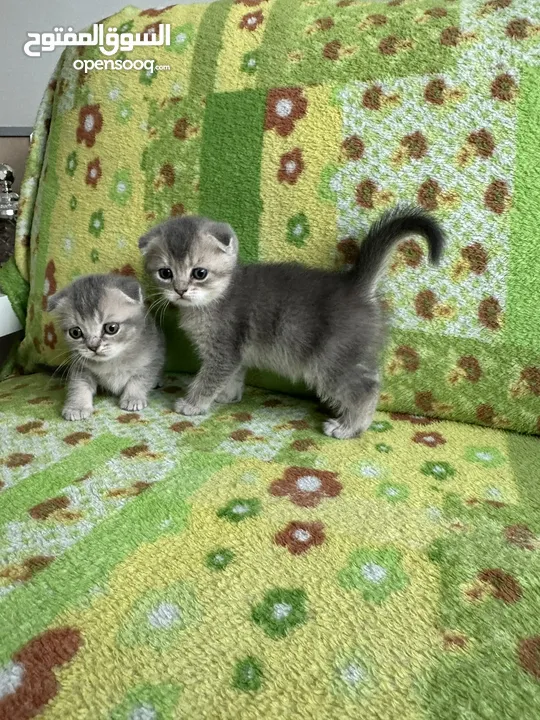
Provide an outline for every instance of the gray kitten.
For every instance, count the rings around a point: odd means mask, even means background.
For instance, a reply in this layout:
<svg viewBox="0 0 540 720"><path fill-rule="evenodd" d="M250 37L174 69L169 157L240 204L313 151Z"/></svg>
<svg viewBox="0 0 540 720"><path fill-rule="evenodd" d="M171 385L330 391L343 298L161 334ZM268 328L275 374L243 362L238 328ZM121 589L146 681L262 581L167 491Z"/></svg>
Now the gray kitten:
<svg viewBox="0 0 540 720"><path fill-rule="evenodd" d="M159 384L164 364L165 346L162 334L147 311L141 287L136 278L112 275L84 275L48 299L48 310L58 315L68 346L72 353L68 379L67 397L62 413L65 420L84 420L93 413L93 398L98 386L120 397L120 408L131 411L140 410L147 406L147 393Z"/></svg>
<svg viewBox="0 0 540 720"><path fill-rule="evenodd" d="M198 217L174 218L152 229L138 241L145 258L145 267L167 300L181 309L180 324L194 342L202 359L202 367L190 386L186 398L177 401L175 409L185 415L205 414L213 401L232 402L241 399L246 368L255 367L274 371L294 381L303 380L336 412L336 418L324 422L324 434L338 438L351 438L365 431L371 423L379 397L379 359L385 338L382 308L376 294L377 284L390 253L398 241L411 234L420 234L427 239L431 263L436 264L441 257L445 242L443 231L434 219L419 209L398 207L383 215L370 229L359 249L357 260L351 270L344 272L319 270L288 263L243 265L238 262L238 240L229 225Z"/></svg>

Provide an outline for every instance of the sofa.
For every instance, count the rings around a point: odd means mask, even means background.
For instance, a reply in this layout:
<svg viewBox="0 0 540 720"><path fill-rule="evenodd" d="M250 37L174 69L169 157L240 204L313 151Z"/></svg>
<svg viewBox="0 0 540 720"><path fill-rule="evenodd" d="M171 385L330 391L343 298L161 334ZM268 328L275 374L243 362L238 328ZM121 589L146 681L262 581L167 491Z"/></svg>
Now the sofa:
<svg viewBox="0 0 540 720"><path fill-rule="evenodd" d="M540 169L540 8L534 0L220 0L211 4L138 9L130 5L101 23L112 32L158 34L160 24L170 26L170 45L140 46L114 56L121 62L153 60L152 68L99 70L100 47L66 47L41 103L22 189L14 257L0 269L0 284L25 329L24 339L4 369L0 390L0 711L1 720L96 718L318 719L534 720L540 716L540 402ZM340 270L349 266L370 222L399 200L419 205L439 218L449 239L440 268L430 268L422 240L408 237L397 247L380 289L390 322L380 406L371 427L360 439L334 440L321 433L325 412L308 390L265 372L252 372L241 403L215 406L207 417L183 417L172 410L198 363L170 308L157 317L168 339L166 379L142 412L124 412L113 397L100 396L90 420L72 424L61 419L67 351L55 318L47 312L47 299L81 273L108 272L137 276L150 293L136 241L148 228L170 217L197 213L230 223L238 234L242 261L295 261Z"/></svg>

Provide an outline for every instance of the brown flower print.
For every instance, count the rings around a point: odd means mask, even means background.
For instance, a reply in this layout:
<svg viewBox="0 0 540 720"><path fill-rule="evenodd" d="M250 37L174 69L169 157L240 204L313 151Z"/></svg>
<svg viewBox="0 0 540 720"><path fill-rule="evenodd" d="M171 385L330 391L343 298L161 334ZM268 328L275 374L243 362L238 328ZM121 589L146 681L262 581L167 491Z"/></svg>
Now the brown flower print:
<svg viewBox="0 0 540 720"><path fill-rule="evenodd" d="M518 656L520 664L524 670L538 680L540 680L540 635L538 636L529 637L520 641L518 647Z"/></svg>
<svg viewBox="0 0 540 720"><path fill-rule="evenodd" d="M456 47L465 42L474 39L474 34L462 32L459 27L455 26L445 28L441 33L440 38L440 44L447 47Z"/></svg>
<svg viewBox="0 0 540 720"><path fill-rule="evenodd" d="M400 243L397 249L399 258L407 267L416 268L421 264L424 256L424 252L418 242L414 240L407 240Z"/></svg>
<svg viewBox="0 0 540 720"><path fill-rule="evenodd" d="M13 468L22 467L28 464L33 461L35 455L24 453L13 453L5 458L2 463L9 468Z"/></svg>
<svg viewBox="0 0 540 720"><path fill-rule="evenodd" d="M361 159L365 151L365 144L358 136L354 135L346 138L342 144L342 150L346 159L351 160L357 160Z"/></svg>
<svg viewBox="0 0 540 720"><path fill-rule="evenodd" d="M446 440L440 433L436 432L417 432L412 439L414 443L423 445L427 447L434 448L444 444L446 444Z"/></svg>
<svg viewBox="0 0 540 720"><path fill-rule="evenodd" d="M131 459L137 458L138 459L153 459L157 458L157 455L149 450L149 446L145 443L137 445L126 448L121 451L122 456Z"/></svg>
<svg viewBox="0 0 540 720"><path fill-rule="evenodd" d="M415 299L415 310L417 315L427 320L433 320L435 316L434 310L437 304L437 297L433 291L429 289L427 289L418 293Z"/></svg>
<svg viewBox="0 0 540 720"><path fill-rule="evenodd" d="M391 35L382 39L379 44L378 47L379 52L384 55L397 55L398 53L412 48L413 44L410 40L403 39L393 35Z"/></svg>
<svg viewBox="0 0 540 720"><path fill-rule="evenodd" d="M14 678L10 688L11 692L2 696L0 700L0 718L12 720L28 720L35 717L57 694L60 686L53 669L71 661L83 643L82 635L78 629L67 627L60 627L50 629L33 639L14 655L9 665L14 671Z"/></svg>
<svg viewBox="0 0 540 720"><path fill-rule="evenodd" d="M523 369L520 375L518 385L522 386L525 392L533 394L535 396L540 396L540 367L530 366Z"/></svg>
<svg viewBox="0 0 540 720"><path fill-rule="evenodd" d="M322 51L324 58L331 61L337 61L340 57L341 44L339 40L334 40L325 44Z"/></svg>
<svg viewBox="0 0 540 720"><path fill-rule="evenodd" d="M493 135L487 130L484 128L470 134L467 141L475 148L478 156L482 158L486 159L492 156L495 149L495 143Z"/></svg>
<svg viewBox="0 0 540 720"><path fill-rule="evenodd" d="M443 78L436 78L429 81L424 90L424 99L429 103L435 105L444 105L447 101L458 100L463 97L463 92L457 89L452 88L448 86Z"/></svg>
<svg viewBox="0 0 540 720"><path fill-rule="evenodd" d="M471 272L477 275L481 275L484 274L487 268L488 260L488 255L486 251L480 243L476 242L467 246L461 250L461 255L463 259L467 264Z"/></svg>
<svg viewBox="0 0 540 720"><path fill-rule="evenodd" d="M119 268L113 269L111 272L118 275L129 277L136 277L136 271L131 265L127 264Z"/></svg>
<svg viewBox="0 0 540 720"><path fill-rule="evenodd" d="M178 139L183 141L188 139L193 136L198 134L199 130L198 126L190 125L188 118L184 117L180 117L175 123L173 129L173 135Z"/></svg>
<svg viewBox="0 0 540 720"><path fill-rule="evenodd" d="M283 88L273 89L268 92L266 103L266 111L264 129L269 130L275 129L280 136L285 137L291 133L294 129L296 122L305 116L307 108L307 100L304 96L301 88Z"/></svg>
<svg viewBox="0 0 540 720"><path fill-rule="evenodd" d="M506 27L505 32L508 37L515 40L523 40L529 38L535 29L531 22L526 18L518 18L510 21Z"/></svg>
<svg viewBox="0 0 540 720"><path fill-rule="evenodd" d="M186 212L185 206L181 203L176 203L171 206L171 210L170 213L171 217L175 217L184 215Z"/></svg>
<svg viewBox="0 0 540 720"><path fill-rule="evenodd" d="M7 565L0 569L0 578L6 578L10 583L19 582L25 582L29 580L39 572L44 569L53 562L55 558L50 556L32 556L27 558L18 565Z"/></svg>
<svg viewBox="0 0 540 720"><path fill-rule="evenodd" d="M153 8L142 10L139 14L140 16L157 17L175 6L174 5L170 5L162 8Z"/></svg>
<svg viewBox="0 0 540 720"><path fill-rule="evenodd" d="M90 433L82 431L77 431L79 432L72 433L68 435L63 438L63 442L71 446L75 446L88 441L93 437Z"/></svg>
<svg viewBox="0 0 540 720"><path fill-rule="evenodd" d="M175 178L175 171L174 166L170 163L165 163L160 169L160 175L161 179L165 186L170 187L174 186Z"/></svg>
<svg viewBox="0 0 540 720"><path fill-rule="evenodd" d="M362 104L367 109L377 111L385 107L395 105L399 103L400 99L399 95L394 94L392 95L385 95L380 85L373 85L366 89L362 97Z"/></svg>
<svg viewBox="0 0 540 720"><path fill-rule="evenodd" d="M257 10L259 11L249 13L243 16L239 24L239 29L245 29L251 31L255 31L264 21L264 16L261 10Z"/></svg>
<svg viewBox="0 0 540 720"><path fill-rule="evenodd" d="M424 16L429 19L439 19L447 16L448 14L447 10L442 7L435 7L429 9L425 11Z"/></svg>
<svg viewBox="0 0 540 720"><path fill-rule="evenodd" d="M41 420L34 420L20 425L16 427L16 431L21 434L41 435L45 435L46 431L43 430L44 426L44 422Z"/></svg>
<svg viewBox="0 0 540 720"><path fill-rule="evenodd" d="M455 633L445 633L443 636L443 645L445 650L450 651L464 650L467 646L469 642L468 638L461 634Z"/></svg>
<svg viewBox="0 0 540 720"><path fill-rule="evenodd" d="M518 86L513 77L509 73L504 73L497 76L493 81L491 85L491 96L495 99L507 102L512 101L516 98Z"/></svg>
<svg viewBox="0 0 540 720"><path fill-rule="evenodd" d="M315 441L309 438L302 439L296 440L292 442L290 447L294 450L300 452L306 452L310 450L314 450L318 448Z"/></svg>
<svg viewBox="0 0 540 720"><path fill-rule="evenodd" d="M376 183L370 179L365 179L356 187L356 200L357 204L366 209L372 209L374 206L374 197L378 189Z"/></svg>
<svg viewBox="0 0 540 720"><path fill-rule="evenodd" d="M153 38L154 36L158 35L159 31L159 22L155 22L148 25L141 31L141 35L143 36L147 34L149 38Z"/></svg>
<svg viewBox="0 0 540 720"><path fill-rule="evenodd" d="M85 178L85 183L93 187L96 187L102 175L100 160L99 158L96 158L87 164L87 172Z"/></svg>
<svg viewBox="0 0 540 720"><path fill-rule="evenodd" d="M498 301L495 297L491 296L481 301L478 310L478 318L481 325L491 330L500 330L502 325L502 309Z"/></svg>
<svg viewBox="0 0 540 720"><path fill-rule="evenodd" d="M475 412L475 416L478 421L483 424L487 425L491 425L495 424L496 419L495 410L491 405L487 404L481 404L477 406Z"/></svg>
<svg viewBox="0 0 540 720"><path fill-rule="evenodd" d="M52 322L45 325L44 330L44 342L49 348L54 349L57 344L57 336L55 330L54 324Z"/></svg>
<svg viewBox="0 0 540 720"><path fill-rule="evenodd" d="M299 555L307 552L310 548L321 545L325 539L324 527L323 523L319 521L313 522L299 522L293 521L275 535L274 540L276 544L287 548L290 553L294 555Z"/></svg>
<svg viewBox="0 0 540 720"><path fill-rule="evenodd" d="M489 0L483 4L479 11L479 16L484 16L497 11L498 10L505 9L511 5L512 0Z"/></svg>
<svg viewBox="0 0 540 720"><path fill-rule="evenodd" d="M405 136L401 139L400 144L407 151L407 156L411 159L418 160L427 155L428 151L428 144L425 135L419 131L415 131L415 132Z"/></svg>
<svg viewBox="0 0 540 720"><path fill-rule="evenodd" d="M28 512L31 517L36 520L45 520L54 513L59 510L66 509L70 504L70 500L67 496L63 495L57 497L51 498L30 508Z"/></svg>
<svg viewBox="0 0 540 720"><path fill-rule="evenodd" d="M431 391L420 391L415 393L415 404L422 412L427 413L434 412L435 408L434 405L435 399Z"/></svg>
<svg viewBox="0 0 540 720"><path fill-rule="evenodd" d="M484 196L484 203L488 209L497 214L502 214L507 210L510 204L510 194L507 183L502 180L494 180L486 189Z"/></svg>
<svg viewBox="0 0 540 720"><path fill-rule="evenodd" d="M283 478L274 481L271 485L269 490L272 495L281 497L288 496L291 502L302 507L316 507L323 499L336 497L341 493L342 485L337 479L337 475L333 472L294 466L286 469Z"/></svg>
<svg viewBox="0 0 540 720"><path fill-rule="evenodd" d="M457 200L456 194L451 192L444 192L437 180L429 178L420 185L417 194L417 200L419 205L427 211L437 210L442 206L450 206L455 204Z"/></svg>
<svg viewBox="0 0 540 720"><path fill-rule="evenodd" d="M472 383L475 383L479 381L482 375L482 370L479 361L473 356L463 356L458 359L457 367L463 371L466 380Z"/></svg>
<svg viewBox="0 0 540 720"><path fill-rule="evenodd" d="M186 431L195 427L194 424L188 421L181 421L170 426L171 430L178 433L182 433Z"/></svg>
<svg viewBox="0 0 540 720"><path fill-rule="evenodd" d="M97 134L102 130L103 124L103 117L100 111L100 104L83 106L79 112L79 124L76 131L76 138L78 143L84 143L89 148L93 147L95 143Z"/></svg>
<svg viewBox="0 0 540 720"><path fill-rule="evenodd" d="M373 27L381 27L387 24L388 20L387 16L377 13L368 15L358 26L359 30L363 31Z"/></svg>
<svg viewBox="0 0 540 720"><path fill-rule="evenodd" d="M325 31L329 30L334 27L334 21L332 17L329 16L317 19L314 24L315 28L320 31Z"/></svg>
<svg viewBox="0 0 540 720"><path fill-rule="evenodd" d="M301 148L294 148L294 149L282 155L280 159L280 167L277 174L278 181L292 185L296 183L304 168L304 163Z"/></svg>
<svg viewBox="0 0 540 720"><path fill-rule="evenodd" d="M536 550L539 546L538 540L533 532L525 525L517 525L507 526L504 530L504 537L509 544L514 545L521 549L531 551Z"/></svg>
<svg viewBox="0 0 540 720"><path fill-rule="evenodd" d="M355 239L351 237L352 238L345 238L338 243L337 248L340 264L353 265L359 257L359 246Z"/></svg>
<svg viewBox="0 0 540 720"><path fill-rule="evenodd" d="M446 83L442 78L438 78L430 81L426 86L424 90L424 98L427 102L438 105L443 105L445 100Z"/></svg>
<svg viewBox="0 0 540 720"><path fill-rule="evenodd" d="M510 574L498 568L489 568L481 571L477 576L479 583L485 583L488 587L488 591L495 599L500 600L507 604L512 604L520 600L522 596L522 590L517 580Z"/></svg>
<svg viewBox="0 0 540 720"><path fill-rule="evenodd" d="M390 374L395 374L403 370L410 373L416 372L420 365L420 357L417 351L412 347L403 345L397 347L389 364L388 370Z"/></svg>
<svg viewBox="0 0 540 720"><path fill-rule="evenodd" d="M55 294L57 290L57 285L55 277L55 273L56 269L54 260L50 259L46 267L42 301L42 307L45 311L47 308L48 298Z"/></svg>

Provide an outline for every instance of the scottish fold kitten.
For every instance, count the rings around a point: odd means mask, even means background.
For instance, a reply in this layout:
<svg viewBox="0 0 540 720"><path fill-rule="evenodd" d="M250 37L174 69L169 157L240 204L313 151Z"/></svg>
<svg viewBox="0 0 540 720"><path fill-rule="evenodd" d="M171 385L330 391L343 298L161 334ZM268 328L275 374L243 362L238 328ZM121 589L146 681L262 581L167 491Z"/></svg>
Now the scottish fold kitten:
<svg viewBox="0 0 540 720"><path fill-rule="evenodd" d="M120 397L120 407L129 411L138 411L147 406L147 393L159 384L164 364L165 348L163 336L146 308L141 287L135 278L112 275L84 275L48 299L48 310L57 314L71 354L68 379L67 397L62 413L65 420L84 420L93 413L93 398L98 386Z"/></svg>
<svg viewBox="0 0 540 720"><path fill-rule="evenodd" d="M413 234L423 235L428 243L431 263L438 263L445 245L443 231L434 219L419 209L398 207L383 215L370 229L359 249L356 262L350 271L336 272L308 268L292 263L242 265L238 260L238 240L230 226L199 217L174 218L152 229L139 240L147 271L165 298L180 309L180 323L198 349L203 364L185 396L177 402L175 409L186 416L206 413L213 401L234 402L242 397L245 370L249 367L272 370L294 381L303 380L335 411L336 417L325 421L323 429L326 434L338 438L350 438L361 434L371 424L379 396L379 359L385 336L385 322L376 289L390 253L398 241Z"/></svg>

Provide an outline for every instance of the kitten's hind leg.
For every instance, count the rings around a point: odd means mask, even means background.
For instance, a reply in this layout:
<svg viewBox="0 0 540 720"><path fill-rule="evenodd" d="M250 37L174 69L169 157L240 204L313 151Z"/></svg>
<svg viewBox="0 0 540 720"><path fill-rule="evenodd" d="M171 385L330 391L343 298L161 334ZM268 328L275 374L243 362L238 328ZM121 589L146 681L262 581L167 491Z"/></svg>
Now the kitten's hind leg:
<svg viewBox="0 0 540 720"><path fill-rule="evenodd" d="M363 433L371 424L378 404L380 386L379 377L377 371L369 371L366 367L361 366L356 368L342 378L338 386L328 393L332 403L340 410L337 418L326 421L323 426L324 433L331 437L342 439L353 438Z"/></svg>
<svg viewBox="0 0 540 720"><path fill-rule="evenodd" d="M216 402L228 404L240 402L242 399L244 388L245 369L240 369L229 381L225 387L220 391L216 397Z"/></svg>

